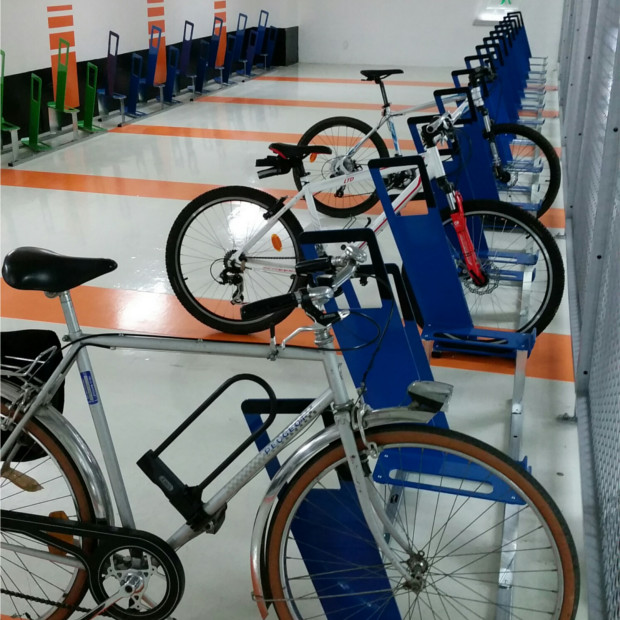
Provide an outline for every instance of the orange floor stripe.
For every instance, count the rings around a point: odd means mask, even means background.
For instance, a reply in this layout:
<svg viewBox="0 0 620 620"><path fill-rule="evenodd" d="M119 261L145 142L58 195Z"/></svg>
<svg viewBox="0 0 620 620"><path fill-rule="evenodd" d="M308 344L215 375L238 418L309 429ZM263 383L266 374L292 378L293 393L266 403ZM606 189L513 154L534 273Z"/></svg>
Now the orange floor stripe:
<svg viewBox="0 0 620 620"><path fill-rule="evenodd" d="M542 110L542 117L547 118L559 118L559 111L555 110ZM527 110L522 110L519 112L519 116L524 117L538 117L538 112Z"/></svg>
<svg viewBox="0 0 620 620"><path fill-rule="evenodd" d="M122 127L111 129L110 132L125 133L137 135L179 137L185 138L218 139L246 141L277 142L296 144L302 134L263 132L257 132L234 130L225 130L185 127L142 125L126 125ZM414 151L414 146L413 140L403 140L399 141L402 151ZM393 148L393 142L390 138L384 141L389 148Z"/></svg>
<svg viewBox="0 0 620 620"><path fill-rule="evenodd" d="M72 292L79 319L83 326L122 331L141 332L171 336L242 342L268 343L267 332L251 336L237 336L220 333L205 326L189 315L174 296L161 294L86 286L80 286ZM569 336L542 333L527 364L527 377L565 381L573 381L572 350ZM30 291L16 291L1 280L1 317L55 323L64 323L58 300L46 298L42 293ZM514 365L510 360L451 354L432 360L432 365L437 366L505 374L512 374ZM306 319L300 310L277 328L278 338L285 336ZM311 336L306 334L305 339L300 337L296 344L311 347Z"/></svg>
<svg viewBox="0 0 620 620"><path fill-rule="evenodd" d="M249 141L280 142L288 142L296 144L301 136L301 134L293 133L284 133L241 131L185 127L163 126L131 124L111 129L110 132L155 136L164 136L207 139L220 139Z"/></svg>
<svg viewBox="0 0 620 620"><path fill-rule="evenodd" d="M550 208L539 220L548 228L565 228L566 223L565 218L565 212L563 208Z"/></svg>
<svg viewBox="0 0 620 620"><path fill-rule="evenodd" d="M339 102L304 100L272 99L247 98L239 97L214 97L206 95L195 100L202 103L219 103L273 106L296 107L305 107L347 109L376 110L378 113L381 109L381 105L377 103ZM411 105L397 104L392 104L391 108L394 113L412 107ZM415 111L420 113L436 110L436 106L422 109Z"/></svg>
<svg viewBox="0 0 620 620"><path fill-rule="evenodd" d="M375 82L369 82L361 78L357 79L335 78L289 77L267 76L258 76L256 80L270 81L293 82L318 83L353 84L368 84L376 87ZM452 82L413 81L409 80L395 80L389 79L385 82L388 87L392 85L397 86L418 86L425 87L448 88L455 87Z"/></svg>
<svg viewBox="0 0 620 620"><path fill-rule="evenodd" d="M2 169L0 185L38 189L69 191L179 200L189 201L203 193L220 185L183 182L151 180L128 178L49 172L28 171L11 168ZM541 221L550 228L565 228L565 213L563 209L551 208L543 217ZM266 191L277 198L294 196L295 192L292 186L288 189L266 189ZM377 205L368 211L368 215L377 215L382 211L381 205ZM305 202L301 201L295 208L306 208Z"/></svg>
<svg viewBox="0 0 620 620"><path fill-rule="evenodd" d="M58 190L143 197L176 199L189 201L201 193L219 186L215 185L197 183L151 180L78 174L32 171L12 169L2 169L0 184L6 186L23 187L52 190Z"/></svg>

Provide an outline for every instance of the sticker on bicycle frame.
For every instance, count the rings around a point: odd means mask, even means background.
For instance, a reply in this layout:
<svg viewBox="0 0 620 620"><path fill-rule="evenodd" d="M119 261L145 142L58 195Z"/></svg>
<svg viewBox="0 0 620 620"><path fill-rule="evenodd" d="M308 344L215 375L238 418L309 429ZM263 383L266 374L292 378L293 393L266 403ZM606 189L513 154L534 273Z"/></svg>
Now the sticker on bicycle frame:
<svg viewBox="0 0 620 620"><path fill-rule="evenodd" d="M89 405L97 404L99 401L97 392L92 375L90 371L87 371L80 373L84 391Z"/></svg>

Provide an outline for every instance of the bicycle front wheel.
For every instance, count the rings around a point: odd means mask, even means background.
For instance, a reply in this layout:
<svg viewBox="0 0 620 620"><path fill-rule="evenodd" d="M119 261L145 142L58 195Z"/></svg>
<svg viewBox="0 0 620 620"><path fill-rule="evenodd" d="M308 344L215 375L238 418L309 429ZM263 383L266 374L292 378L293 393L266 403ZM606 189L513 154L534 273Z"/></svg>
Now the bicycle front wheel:
<svg viewBox="0 0 620 620"><path fill-rule="evenodd" d="M277 211L277 200L269 194L252 188L231 186L215 189L198 196L183 209L175 221L169 234L166 247L166 267L170 283L179 301L198 320L219 331L237 334L246 334L263 330L285 318L290 312L278 313L248 321L241 319L240 309L243 304L286 293L299 288L301 282L295 273L295 264L303 257L296 238L302 231L301 225L289 210L253 245L248 256L239 256L239 252Z"/></svg>
<svg viewBox="0 0 620 620"><path fill-rule="evenodd" d="M561 183L561 168L559 158L553 146L541 133L530 127L514 123L494 124L491 134L497 148L502 164L500 169L495 171L499 196L502 201L515 204L531 202L539 205L536 214L540 218L552 205L559 191Z"/></svg>
<svg viewBox="0 0 620 620"><path fill-rule="evenodd" d="M545 329L556 313L562 298L564 287L564 268L562 258L557 244L547 229L531 215L514 205L491 200L474 200L463 203L468 229L477 255L489 281L482 286L476 285L469 276L456 234L448 211L441 212L445 230L474 326L481 328L526 332L536 329L539 334Z"/></svg>
<svg viewBox="0 0 620 620"><path fill-rule="evenodd" d="M383 140L377 132L373 133L364 141L364 137L372 132L373 128L358 119L347 117L334 117L320 121L307 130L299 140L298 145L315 145L328 146L333 152L329 155L318 154L315 159L309 158L304 161L304 167L309 176L304 179L311 182L328 179L367 169L369 160L389 156L389 152ZM378 200L373 182L370 178L364 181L346 184L314 194L314 200L318 211L328 216L344 218L360 214L372 207ZM295 169L293 173L296 186L300 191L303 182ZM356 147L355 152L350 152Z"/></svg>
<svg viewBox="0 0 620 620"><path fill-rule="evenodd" d="M286 487L271 522L266 554L269 592L280 619L335 618L405 618L412 620L478 619L499 617L568 620L574 617L578 600L579 572L575 548L568 527L553 500L526 470L497 450L470 437L452 431L411 424L380 426L366 433L366 441L375 443L376 450L369 450L358 440L360 453L369 470L369 492L375 497L374 506L381 505L393 529L384 536L408 574L407 580L381 555L367 526L354 489L341 443L336 441L307 464Z"/></svg>
<svg viewBox="0 0 620 620"><path fill-rule="evenodd" d="M41 424L32 418L26 425L19 439L19 444L9 462L2 462L0 474L1 508L5 510L80 521L90 523L94 522L94 514L87 487L78 469L57 439ZM64 552L20 533L1 531L1 563L2 585L1 603L2 613L8 617L53 620L63 620L71 615L80 603L88 588L87 571L61 563ZM1 411L3 437L11 428L9 401L3 393ZM83 539L80 544L87 551L94 549L94 540ZM41 553L53 553L57 561L35 555ZM81 542L73 536L73 543Z"/></svg>

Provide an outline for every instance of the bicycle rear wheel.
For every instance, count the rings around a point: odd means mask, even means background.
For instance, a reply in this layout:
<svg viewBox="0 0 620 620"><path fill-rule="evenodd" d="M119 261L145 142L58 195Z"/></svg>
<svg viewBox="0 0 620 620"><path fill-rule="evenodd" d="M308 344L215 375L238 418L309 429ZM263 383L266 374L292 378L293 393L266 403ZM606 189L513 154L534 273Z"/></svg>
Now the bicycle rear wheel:
<svg viewBox="0 0 620 620"><path fill-rule="evenodd" d="M329 155L318 154L315 159L309 158L304 161L304 167L309 176L304 179L311 182L344 175L343 168L348 174L367 169L368 162L372 159L390 156L389 152L382 138L376 132L363 142L355 154L350 155L349 151L363 140L364 136L372 132L372 127L357 119L349 117L334 117L320 121L308 129L299 140L298 145L320 145L330 147L333 153ZM314 194L314 200L318 211L328 216L344 218L360 214L372 207L378 200L373 182L370 178L365 181L359 181ZM303 187L298 172L294 170L293 174L296 186L299 190Z"/></svg>
<svg viewBox="0 0 620 620"><path fill-rule="evenodd" d="M364 520L352 482L347 479L348 468L341 442L335 441L308 463L284 489L271 521L266 553L266 571L270 596L280 619L335 618L406 618L410 620L484 618L508 617L530 619L573 619L578 604L579 570L575 548L565 520L551 498L526 470L494 448L456 432L411 424L378 426L366 432L367 441L376 443L376 454L357 442L369 472L369 492L373 494L408 548L404 549L386 532L386 539L411 576L409 583L380 554Z"/></svg>
<svg viewBox="0 0 620 620"><path fill-rule="evenodd" d="M9 462L2 462L0 475L1 509L94 523L93 510L86 485L78 469L61 445L42 424L32 418L26 425L19 440L21 446L16 452L17 456ZM20 533L1 531L2 613L9 617L52 620L63 620L74 613L74 607L79 605L88 589L87 572L83 570L29 554L24 552L53 552L60 561L63 552ZM3 433L7 433L11 426L9 419L9 401L3 393L1 411ZM94 541L85 539L80 542L85 550L94 549Z"/></svg>
<svg viewBox="0 0 620 620"><path fill-rule="evenodd" d="M501 170L496 170L497 184L500 200L513 204L528 203L540 204L536 214L540 218L552 205L559 191L561 183L561 168L559 158L553 146L541 133L530 127L514 123L494 124L491 133L502 161Z"/></svg>
<svg viewBox="0 0 620 620"><path fill-rule="evenodd" d="M169 234L166 247L166 267L170 283L179 301L195 318L207 325L220 331L238 334L246 334L263 330L285 318L290 312L277 313L253 320L243 321L240 314L242 304L282 294L299 288L301 281L295 274L295 265L303 256L296 239L302 231L301 225L290 211L285 213L251 249L250 256L240 258L237 254L277 210L277 200L269 194L252 188L231 186L209 191L197 197L184 208L176 219Z"/></svg>
<svg viewBox="0 0 620 620"><path fill-rule="evenodd" d="M474 284L468 274L448 211L441 212L448 240L474 326L481 328L528 332L534 329L540 334L554 317L561 301L564 288L564 268L562 258L557 244L549 232L540 222L517 206L492 200L474 200L464 202L464 210L469 231L478 257L488 278L488 283L481 287Z"/></svg>

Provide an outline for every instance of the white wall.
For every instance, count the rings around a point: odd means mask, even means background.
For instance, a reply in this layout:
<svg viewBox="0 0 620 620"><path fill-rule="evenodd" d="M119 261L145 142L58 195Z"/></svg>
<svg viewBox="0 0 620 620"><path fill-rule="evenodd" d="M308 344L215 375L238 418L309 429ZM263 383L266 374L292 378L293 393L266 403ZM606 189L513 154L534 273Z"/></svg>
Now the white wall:
<svg viewBox="0 0 620 620"><path fill-rule="evenodd" d="M227 0L227 15L228 29L232 30L236 29L237 19L239 13L245 13L248 17L248 27L252 27L257 25L261 8L269 13L268 26L285 27L297 26L299 22L298 13L298 3L306 0Z"/></svg>
<svg viewBox="0 0 620 620"><path fill-rule="evenodd" d="M389 0L381 2L374 0L300 0L299 5L299 57L301 62L367 65L426 66L454 67L461 66L463 57L474 53L474 48L489 31L491 26L474 26L473 22L480 9L487 3L482 0ZM563 0L513 0L512 4L523 12L528 38L534 55L546 55L556 60L559 45Z"/></svg>
<svg viewBox="0 0 620 620"><path fill-rule="evenodd" d="M67 0L66 4L72 4L76 37L76 56L78 62L105 57L107 53L108 30L112 30L119 34L119 54L148 48L147 0ZM49 36L47 18L47 5L63 4L63 0L0 0L0 45L6 54L5 74L9 75L36 70L50 66ZM184 21L188 20L194 23L194 39L212 34L214 11L214 0L165 0L166 43L180 42L183 37ZM260 9L269 11L268 25L283 27L298 25L298 3L285 0L227 0L227 21L229 30L235 30L239 11L248 15L248 27L257 26Z"/></svg>
<svg viewBox="0 0 620 620"><path fill-rule="evenodd" d="M435 66L456 67L462 65L462 57L471 53L490 27L473 26L473 21L484 0L320 0L227 0L228 30L235 29L239 11L248 15L248 26L256 26L261 7L269 12L269 25L284 27L299 25L300 62L345 63L359 65ZM108 31L113 30L120 35L119 53L147 48L147 0L72 0L78 62L106 56ZM46 6L55 0L0 0L0 45L6 52L6 76L51 66ZM556 58L561 26L562 0L518 0L534 54ZM165 0L166 43L182 40L184 20L189 20L195 23L194 38L211 35L214 13L212 0Z"/></svg>

